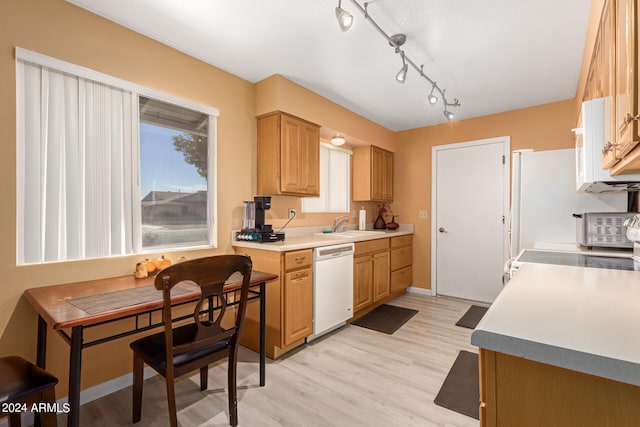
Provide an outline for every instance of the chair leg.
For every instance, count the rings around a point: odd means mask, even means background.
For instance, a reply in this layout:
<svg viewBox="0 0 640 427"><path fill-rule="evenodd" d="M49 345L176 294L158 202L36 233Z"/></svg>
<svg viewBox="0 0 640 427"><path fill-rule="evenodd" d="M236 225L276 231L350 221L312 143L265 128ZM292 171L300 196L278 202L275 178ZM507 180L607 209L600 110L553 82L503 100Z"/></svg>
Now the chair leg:
<svg viewBox="0 0 640 427"><path fill-rule="evenodd" d="M14 412L9 415L9 426L12 427L21 427L21 413L17 412Z"/></svg>
<svg viewBox="0 0 640 427"><path fill-rule="evenodd" d="M41 423L42 427L57 427L57 414L54 410L53 412L45 412L40 414L36 414L36 418L39 415L41 418ZM55 393L55 387L51 387L46 389L41 393L41 397L42 401L52 404L56 404Z"/></svg>
<svg viewBox="0 0 640 427"><path fill-rule="evenodd" d="M143 359L136 354L134 354L133 373L133 395L132 418L132 422L135 423L139 422L141 419L141 406L142 402L144 363Z"/></svg>
<svg viewBox="0 0 640 427"><path fill-rule="evenodd" d="M174 380L173 375L167 375L166 380L167 397L168 401L169 413L170 423L171 427L178 427L177 420L177 411L175 397L175 393Z"/></svg>
<svg viewBox="0 0 640 427"><path fill-rule="evenodd" d="M229 354L228 377L229 410L230 418L230 426L238 426L237 401L237 383L236 379L237 363L237 348L232 350Z"/></svg>
<svg viewBox="0 0 640 427"><path fill-rule="evenodd" d="M208 365L204 365L206 366L200 368L200 387L201 391L207 390L208 386Z"/></svg>

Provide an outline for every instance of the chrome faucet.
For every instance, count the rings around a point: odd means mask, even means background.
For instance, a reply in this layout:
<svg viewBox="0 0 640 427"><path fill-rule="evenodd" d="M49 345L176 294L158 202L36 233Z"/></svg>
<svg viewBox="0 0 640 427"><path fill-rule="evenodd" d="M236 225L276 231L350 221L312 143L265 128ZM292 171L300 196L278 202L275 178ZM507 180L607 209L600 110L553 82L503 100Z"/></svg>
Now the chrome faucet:
<svg viewBox="0 0 640 427"><path fill-rule="evenodd" d="M341 216L334 218L334 223L332 231L335 232L337 232L338 227L344 223L347 222L349 222L349 216L347 215L343 215L345 216Z"/></svg>

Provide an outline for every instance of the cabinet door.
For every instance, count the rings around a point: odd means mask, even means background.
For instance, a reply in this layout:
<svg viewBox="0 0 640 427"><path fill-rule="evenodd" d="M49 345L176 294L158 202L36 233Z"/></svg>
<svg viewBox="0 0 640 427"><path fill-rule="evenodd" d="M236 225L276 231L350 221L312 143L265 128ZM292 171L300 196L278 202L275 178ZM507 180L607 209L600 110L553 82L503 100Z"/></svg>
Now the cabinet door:
<svg viewBox="0 0 640 427"><path fill-rule="evenodd" d="M300 191L309 196L319 196L319 166L320 162L319 157L320 146L319 127L305 123L301 128L300 145L300 158L299 163L305 166L299 170L299 181Z"/></svg>
<svg viewBox="0 0 640 427"><path fill-rule="evenodd" d="M614 32L615 22L615 1L611 0L606 5L601 20L599 34L598 35L602 60L602 96L608 100L606 104L608 107L605 113L604 135L605 139L605 145L603 151L603 158L602 169L609 169L619 161L616 155L617 126L616 128L615 87L615 36Z"/></svg>
<svg viewBox="0 0 640 427"><path fill-rule="evenodd" d="M384 152L376 147L372 147L371 154L371 196L372 200L380 201L384 201L385 186L384 179Z"/></svg>
<svg viewBox="0 0 640 427"><path fill-rule="evenodd" d="M382 174L383 176L382 199L387 202L393 202L393 179L394 169L393 171L394 156L392 152L383 151L383 157Z"/></svg>
<svg viewBox="0 0 640 427"><path fill-rule="evenodd" d="M616 62L615 121L617 132L617 157L622 158L634 148L639 141L638 134L638 121L636 117L638 113L637 96L637 67L636 36L636 0L615 0L615 27L616 33L615 40Z"/></svg>
<svg viewBox="0 0 640 427"><path fill-rule="evenodd" d="M283 301L284 310L283 317L284 324L283 335L283 342L284 346L289 345L312 334L312 312L313 308L312 303L313 293L312 268L308 268L292 272L285 274Z"/></svg>
<svg viewBox="0 0 640 427"><path fill-rule="evenodd" d="M373 261L370 255L354 257L354 314L372 303L372 285Z"/></svg>
<svg viewBox="0 0 640 427"><path fill-rule="evenodd" d="M389 251L376 253L372 256L373 264L372 268L373 276L373 301L375 302L389 295L390 295L390 255Z"/></svg>
<svg viewBox="0 0 640 427"><path fill-rule="evenodd" d="M301 186L299 180L301 166L300 162L301 150L300 136L302 131L302 123L295 119L282 114L281 123L281 161L280 170L281 176L280 180L282 192L297 193L301 191Z"/></svg>

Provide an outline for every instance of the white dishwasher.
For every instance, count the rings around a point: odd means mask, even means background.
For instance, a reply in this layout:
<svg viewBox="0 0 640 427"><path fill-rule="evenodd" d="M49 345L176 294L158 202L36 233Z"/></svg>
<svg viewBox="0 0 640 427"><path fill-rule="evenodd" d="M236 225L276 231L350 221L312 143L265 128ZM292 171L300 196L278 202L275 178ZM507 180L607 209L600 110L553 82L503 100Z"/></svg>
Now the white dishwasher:
<svg viewBox="0 0 640 427"><path fill-rule="evenodd" d="M351 318L353 314L353 261L354 247L353 243L345 243L315 248L313 252L313 333L306 341L311 341L319 336L345 324L347 319Z"/></svg>

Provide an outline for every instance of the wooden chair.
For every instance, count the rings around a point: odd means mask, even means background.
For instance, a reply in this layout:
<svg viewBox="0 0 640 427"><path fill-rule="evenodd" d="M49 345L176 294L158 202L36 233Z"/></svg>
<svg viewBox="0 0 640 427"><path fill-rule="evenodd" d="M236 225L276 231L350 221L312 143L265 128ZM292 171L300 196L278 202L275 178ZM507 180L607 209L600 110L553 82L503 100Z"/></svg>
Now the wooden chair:
<svg viewBox="0 0 640 427"><path fill-rule="evenodd" d="M4 407L11 403L13 407L9 413L1 412L9 416L9 427L21 427L21 413L14 410L24 406L28 412L33 403L47 403L50 407L44 411L36 413L36 427L41 420L44 427L57 427L57 415L55 409L55 386L58 382L57 378L30 362L18 356L9 356L0 358L0 403ZM42 417L38 421L38 416Z"/></svg>
<svg viewBox="0 0 640 427"><path fill-rule="evenodd" d="M208 365L223 358L228 358L228 386L230 425L236 426L238 422L236 376L239 335L242 329L248 296L252 264L249 256L235 255L220 255L181 262L161 270L155 280L155 288L162 290L164 304L163 313L165 321L164 331L135 341L130 345L134 353L133 378L133 423L140 421L143 383L143 371L145 362L165 378L171 426L176 427L177 423L174 383L176 378L199 368L201 390L207 389ZM175 328L172 325L172 308L170 300L170 290L177 284L184 281L193 282L200 286L202 295L194 310L192 322ZM223 293L224 282L231 276L239 272L243 277L239 300L237 300L235 321L230 329L224 329L221 324L227 308L227 294ZM220 308L214 311L210 310L215 300Z"/></svg>

